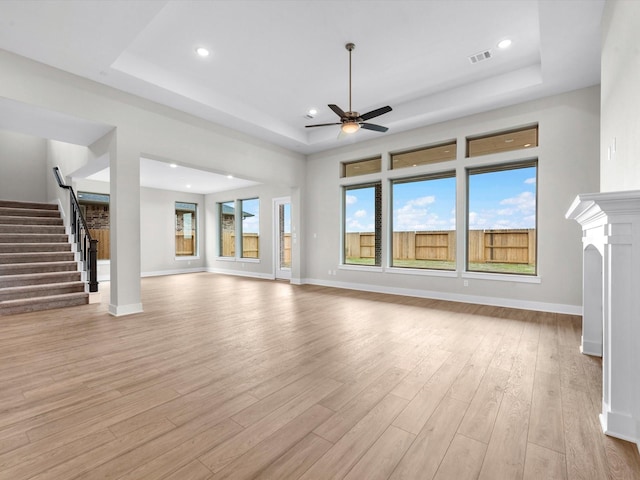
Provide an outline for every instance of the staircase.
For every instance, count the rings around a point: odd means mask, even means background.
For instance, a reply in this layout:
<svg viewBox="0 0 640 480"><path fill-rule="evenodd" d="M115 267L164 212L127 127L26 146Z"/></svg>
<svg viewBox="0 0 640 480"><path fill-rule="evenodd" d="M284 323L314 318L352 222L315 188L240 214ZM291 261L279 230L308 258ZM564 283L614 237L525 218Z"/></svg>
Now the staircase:
<svg viewBox="0 0 640 480"><path fill-rule="evenodd" d="M0 315L4 315L80 305L88 303L88 298L75 255L56 205L26 202L0 201Z"/></svg>

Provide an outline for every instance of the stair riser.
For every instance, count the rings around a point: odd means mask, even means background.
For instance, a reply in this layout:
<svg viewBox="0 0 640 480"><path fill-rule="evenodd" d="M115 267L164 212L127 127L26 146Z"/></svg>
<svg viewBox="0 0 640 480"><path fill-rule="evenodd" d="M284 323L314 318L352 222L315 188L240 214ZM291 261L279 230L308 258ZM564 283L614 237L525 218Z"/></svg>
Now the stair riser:
<svg viewBox="0 0 640 480"><path fill-rule="evenodd" d="M59 308L63 308L88 304L88 296L80 298L43 301L35 301L27 305L21 305L6 307L8 306L0 306L0 315L7 315L53 309Z"/></svg>
<svg viewBox="0 0 640 480"><path fill-rule="evenodd" d="M0 208L11 208L34 209L41 209L58 211L58 207L56 204L52 204L35 202L25 202L6 200L0 200Z"/></svg>
<svg viewBox="0 0 640 480"><path fill-rule="evenodd" d="M0 277L0 288L34 285L38 285L65 282L73 282L82 280L80 272L61 272L58 274L53 276L20 278Z"/></svg>
<svg viewBox="0 0 640 480"><path fill-rule="evenodd" d="M77 263L74 262L70 263L61 262L59 263L50 264L42 266L35 264L37 265L23 265L19 264L5 265L0 265L0 276L5 275L11 275L34 274L40 273L63 272L73 272L78 270Z"/></svg>
<svg viewBox="0 0 640 480"><path fill-rule="evenodd" d="M65 234L65 230L64 226L54 226L32 225L0 225L0 234L7 233L17 233L40 234Z"/></svg>
<svg viewBox="0 0 640 480"><path fill-rule="evenodd" d="M32 209L12 208L0 207L0 216L13 216L36 217L49 217L60 218L60 213L56 210Z"/></svg>
<svg viewBox="0 0 640 480"><path fill-rule="evenodd" d="M48 235L26 234L0 234L0 243L64 243L69 241L68 235Z"/></svg>
<svg viewBox="0 0 640 480"><path fill-rule="evenodd" d="M46 243L39 244L21 243L17 243L13 244L9 243L0 243L0 254L6 254L13 253L17 254L24 253L44 253L67 252L71 252L71 246L67 243L56 243L52 244Z"/></svg>
<svg viewBox="0 0 640 480"><path fill-rule="evenodd" d="M80 293L85 291L84 284L78 283L73 285L65 286L46 285L41 287L35 286L31 288L19 291L0 290L0 302L8 300L14 300L31 298L41 296L47 296L60 295L72 293Z"/></svg>
<svg viewBox="0 0 640 480"><path fill-rule="evenodd" d="M4 254L0 253L0 265L16 264L23 263L50 262L66 262L75 260L73 252L55 252L51 253L43 252L45 253L13 254Z"/></svg>
<svg viewBox="0 0 640 480"><path fill-rule="evenodd" d="M51 217L32 217L10 216L0 216L0 224L5 225L50 225L59 226L63 225L63 220L59 217L55 218Z"/></svg>

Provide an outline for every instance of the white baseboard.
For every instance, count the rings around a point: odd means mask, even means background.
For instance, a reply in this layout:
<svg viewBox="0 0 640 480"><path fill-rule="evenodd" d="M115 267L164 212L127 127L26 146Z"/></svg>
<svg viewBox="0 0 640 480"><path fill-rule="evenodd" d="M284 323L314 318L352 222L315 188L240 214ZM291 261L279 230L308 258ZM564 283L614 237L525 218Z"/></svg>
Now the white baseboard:
<svg viewBox="0 0 640 480"><path fill-rule="evenodd" d="M134 314L143 312L142 303L135 303L137 304L123 305L117 305L109 304L109 313L114 316L122 316Z"/></svg>
<svg viewBox="0 0 640 480"><path fill-rule="evenodd" d="M196 267L192 268L182 269L177 269L157 271L141 272L141 277L146 277L161 276L181 274L189 273L193 273L204 272L208 270L204 267Z"/></svg>
<svg viewBox="0 0 640 480"><path fill-rule="evenodd" d="M630 415L609 411L607 411L600 414L599 416L602 429L605 434L617 438L637 444L640 452L640 439L637 433L640 429L640 425L638 425L638 421ZM609 409L603 402L603 409Z"/></svg>
<svg viewBox="0 0 640 480"><path fill-rule="evenodd" d="M582 342L580 349L583 354L600 357L602 357L603 347L602 342L594 342L586 340L583 337Z"/></svg>
<svg viewBox="0 0 640 480"><path fill-rule="evenodd" d="M101 303L101 293L99 292L90 292L89 295L89 304L96 304Z"/></svg>
<svg viewBox="0 0 640 480"><path fill-rule="evenodd" d="M212 273L229 275L245 277L273 280L275 279L275 274L269 274L243 271L222 269L209 267L205 271Z"/></svg>
<svg viewBox="0 0 640 480"><path fill-rule="evenodd" d="M460 294L455 293L401 288L367 284L358 284L346 282L329 281L316 279L307 278L302 282L309 284L378 293L385 293L389 294L450 301L503 307L528 310L576 315L582 315L582 306L549 303L502 298Z"/></svg>

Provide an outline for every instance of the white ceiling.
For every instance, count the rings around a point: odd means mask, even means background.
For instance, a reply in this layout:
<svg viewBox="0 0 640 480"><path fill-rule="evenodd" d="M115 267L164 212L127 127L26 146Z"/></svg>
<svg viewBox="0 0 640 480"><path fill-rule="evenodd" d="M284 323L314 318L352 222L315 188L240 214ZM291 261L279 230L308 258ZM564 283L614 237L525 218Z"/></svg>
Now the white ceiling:
<svg viewBox="0 0 640 480"><path fill-rule="evenodd" d="M140 158L140 183L142 187L202 194L206 194L243 188L259 184L256 182L196 169L181 165L167 163L146 158ZM107 168L86 177L89 180L110 182L110 169Z"/></svg>
<svg viewBox="0 0 640 480"><path fill-rule="evenodd" d="M353 109L362 113L389 104L393 111L372 121L390 127L388 134L600 83L600 21L605 0L471 0L379 1L265 0L261 1L59 0L24 1L4 0L0 2L0 48L231 127L298 152L310 153L386 135L362 130L338 141L338 126L306 129L305 124L337 121L326 105L333 102L348 110L348 54L343 45L351 40L357 45L353 55ZM492 50L492 59L472 65L466 57L484 50ZM194 55L196 46L207 46L213 53L205 60ZM497 50L496 43L507 37L514 41L510 50ZM319 111L313 120L304 117L310 107Z"/></svg>

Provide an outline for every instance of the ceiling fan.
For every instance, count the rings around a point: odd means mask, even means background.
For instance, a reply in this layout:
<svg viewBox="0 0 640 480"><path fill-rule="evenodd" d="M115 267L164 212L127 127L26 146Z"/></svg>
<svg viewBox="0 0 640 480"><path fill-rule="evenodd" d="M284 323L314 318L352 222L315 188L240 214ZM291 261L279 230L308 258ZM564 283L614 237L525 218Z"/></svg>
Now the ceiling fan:
<svg viewBox="0 0 640 480"><path fill-rule="evenodd" d="M341 108L334 104L328 104L329 108L337 114L340 118L340 122L310 125L306 125L307 128L334 125L341 125L342 132L347 133L354 133L361 128L381 132L386 132L389 128L374 124L366 123L366 121L389 112L393 109L389 106L382 107L361 115L357 112L353 111L351 105L352 94L351 89L351 54L355 47L355 43L348 43L344 46L349 52L349 109L346 113Z"/></svg>

